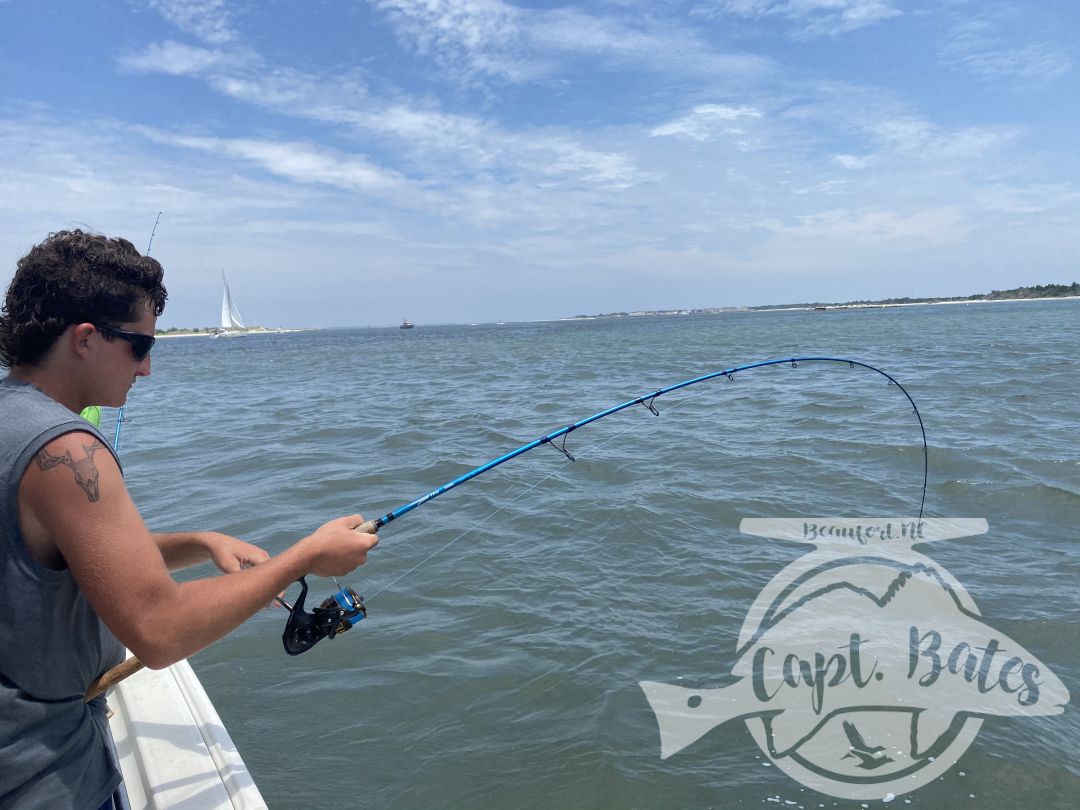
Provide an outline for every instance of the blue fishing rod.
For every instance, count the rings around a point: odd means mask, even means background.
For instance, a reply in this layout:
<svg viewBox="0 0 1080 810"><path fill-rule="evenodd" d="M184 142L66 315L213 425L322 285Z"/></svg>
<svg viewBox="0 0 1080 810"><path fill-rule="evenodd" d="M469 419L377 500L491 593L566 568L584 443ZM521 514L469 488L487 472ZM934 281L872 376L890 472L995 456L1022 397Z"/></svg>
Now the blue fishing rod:
<svg viewBox="0 0 1080 810"><path fill-rule="evenodd" d="M734 379L735 374L765 367L785 365L795 368L801 363L813 362L846 364L851 368L863 368L881 375L900 390L909 402L918 421L921 434L924 466L919 518L923 516L928 478L928 457L925 427L917 406L908 391L893 377L875 366L852 359L821 356L808 356L760 361L702 375L653 391L591 415L531 441L448 482L426 494L358 527L359 533L375 533L384 526L445 493L543 445L550 444L572 462L577 459L565 446L569 434L585 426L640 404L655 416L661 415L654 402L660 397L691 386L720 378ZM342 587L310 613L303 610L308 588L305 578L300 578L301 594L292 606L280 598L279 603L291 612L282 638L286 652L293 656L304 652L324 637L332 638L349 629L367 615L364 599L351 588Z"/></svg>

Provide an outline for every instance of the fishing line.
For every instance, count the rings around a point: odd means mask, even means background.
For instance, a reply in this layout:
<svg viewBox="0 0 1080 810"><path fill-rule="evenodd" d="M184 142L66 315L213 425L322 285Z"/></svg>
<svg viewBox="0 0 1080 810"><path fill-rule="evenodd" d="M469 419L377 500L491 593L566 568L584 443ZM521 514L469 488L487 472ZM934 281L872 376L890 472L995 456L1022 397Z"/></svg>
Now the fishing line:
<svg viewBox="0 0 1080 810"><path fill-rule="evenodd" d="M512 499L474 523L453 539L423 559L415 565L382 587L369 597L365 597L365 604L369 604L378 596L417 570L435 557L439 555L493 517L511 506L526 495L543 484L575 461L599 450L637 427L630 425L611 436L566 459L561 466L553 470L533 484L529 486ZM697 391L686 395L666 409L667 414L684 404L702 395L705 391ZM660 414L654 405L650 410L655 416ZM555 448L566 454L563 448ZM335 578L335 585L340 586Z"/></svg>
<svg viewBox="0 0 1080 810"><path fill-rule="evenodd" d="M120 406L117 415L113 444L113 449L118 451L121 435L122 425L131 420L125 416L126 402ZM157 215L147 247L145 252L145 256L149 257L154 237L163 212L159 211Z"/></svg>
<svg viewBox="0 0 1080 810"><path fill-rule="evenodd" d="M534 484L528 487L515 497L473 524L456 537L423 559L418 563L385 585L369 597L365 598L365 603L370 604L375 598L434 558L442 553L490 519L512 505L533 490L541 485L572 462L566 461L562 466L545 476Z"/></svg>
<svg viewBox="0 0 1080 810"><path fill-rule="evenodd" d="M477 468L445 484L437 489L378 518L364 523L359 530L365 532L376 532L383 526L441 495L504 463L545 444L550 444L562 452L572 461L574 456L566 449L566 438L569 433L601 419L636 405L642 405L656 415L655 400L668 393L723 376L733 380L735 374L752 369L784 364L797 368L799 362L814 362L847 363L851 368L860 367L873 371L889 380L890 384L897 386L910 403L919 422L924 452L924 467L923 484L919 515L921 517L924 505L928 474L928 468L925 453L927 445L924 424L913 399L903 386L887 373L869 364L846 358L816 356L812 357L799 357L761 361L699 376L643 395L590 416L547 434ZM563 438L562 445L555 444L555 439Z"/></svg>

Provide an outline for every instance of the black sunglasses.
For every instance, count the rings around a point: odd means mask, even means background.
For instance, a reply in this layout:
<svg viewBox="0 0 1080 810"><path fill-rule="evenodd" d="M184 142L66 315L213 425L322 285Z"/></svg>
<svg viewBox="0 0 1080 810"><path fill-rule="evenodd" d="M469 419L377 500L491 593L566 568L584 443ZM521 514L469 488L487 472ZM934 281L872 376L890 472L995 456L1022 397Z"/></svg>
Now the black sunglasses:
<svg viewBox="0 0 1080 810"><path fill-rule="evenodd" d="M149 354L156 341L155 336L93 324L95 328L108 338L115 337L121 338L130 344L135 361L140 362Z"/></svg>

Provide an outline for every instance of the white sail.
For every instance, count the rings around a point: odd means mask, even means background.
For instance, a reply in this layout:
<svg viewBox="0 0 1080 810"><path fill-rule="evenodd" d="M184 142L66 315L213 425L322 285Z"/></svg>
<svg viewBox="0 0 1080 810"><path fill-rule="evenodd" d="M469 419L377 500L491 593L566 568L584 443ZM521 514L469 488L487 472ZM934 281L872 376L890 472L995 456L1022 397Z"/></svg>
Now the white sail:
<svg viewBox="0 0 1080 810"><path fill-rule="evenodd" d="M247 328L231 298L229 287L222 270L224 289L221 314L221 328L224 330L243 330Z"/></svg>

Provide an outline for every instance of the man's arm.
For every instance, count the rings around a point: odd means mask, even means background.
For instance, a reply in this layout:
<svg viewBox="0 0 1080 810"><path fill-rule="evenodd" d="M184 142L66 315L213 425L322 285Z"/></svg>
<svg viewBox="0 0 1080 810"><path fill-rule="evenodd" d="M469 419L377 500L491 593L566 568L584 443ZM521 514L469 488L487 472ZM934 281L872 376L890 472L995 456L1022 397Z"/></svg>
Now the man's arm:
<svg viewBox="0 0 1080 810"><path fill-rule="evenodd" d="M260 547L221 533L201 531L195 532L159 533L152 536L163 557L168 570L174 571L211 561L224 573L233 573L265 561L270 556Z"/></svg>
<svg viewBox="0 0 1080 810"><path fill-rule="evenodd" d="M24 474L19 491L20 520L24 527L43 532L65 561L92 606L122 643L151 668L162 668L188 656L231 631L265 605L294 580L310 572L322 576L342 576L364 562L368 550L378 542L375 536L355 532L363 520L357 515L332 520L279 555L234 573L178 584L169 575L164 556L130 498L114 459L88 433L74 432L50 441Z"/></svg>

